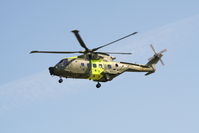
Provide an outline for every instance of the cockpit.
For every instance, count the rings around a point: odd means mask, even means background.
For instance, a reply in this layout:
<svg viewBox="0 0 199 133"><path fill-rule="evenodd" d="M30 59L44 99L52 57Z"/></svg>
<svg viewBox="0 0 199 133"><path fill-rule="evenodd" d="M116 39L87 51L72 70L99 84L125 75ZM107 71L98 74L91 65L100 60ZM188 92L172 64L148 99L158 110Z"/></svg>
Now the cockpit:
<svg viewBox="0 0 199 133"><path fill-rule="evenodd" d="M57 63L55 67L59 68L60 69L64 69L69 63L68 59L63 59L58 63Z"/></svg>

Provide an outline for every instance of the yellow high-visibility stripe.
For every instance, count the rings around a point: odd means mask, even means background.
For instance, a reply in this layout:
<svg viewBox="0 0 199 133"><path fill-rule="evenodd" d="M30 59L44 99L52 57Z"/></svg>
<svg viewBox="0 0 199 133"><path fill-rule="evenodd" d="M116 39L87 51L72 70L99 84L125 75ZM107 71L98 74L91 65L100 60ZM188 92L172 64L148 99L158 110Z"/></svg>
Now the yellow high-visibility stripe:
<svg viewBox="0 0 199 133"><path fill-rule="evenodd" d="M103 77L102 73L104 72L104 64L102 60L91 60L91 67L92 65L91 69L91 73L89 79L94 80L99 80ZM93 64L96 64L96 67L93 67ZM99 64L103 65L101 66L103 67L99 67Z"/></svg>

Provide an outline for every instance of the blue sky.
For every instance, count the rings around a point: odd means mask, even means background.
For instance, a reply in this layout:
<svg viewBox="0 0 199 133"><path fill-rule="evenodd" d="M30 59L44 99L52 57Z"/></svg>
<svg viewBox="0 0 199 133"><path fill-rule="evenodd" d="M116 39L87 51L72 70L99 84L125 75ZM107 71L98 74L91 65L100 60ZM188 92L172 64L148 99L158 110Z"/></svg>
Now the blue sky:
<svg viewBox="0 0 199 133"><path fill-rule="evenodd" d="M0 56L1 60L0 101L0 132L5 133L17 132L21 133L50 132L48 133L59 132L57 133L70 132L74 133L81 132L89 133L92 132L113 132L118 133L120 132L157 133L161 132L166 133L174 133L178 132L185 133L199 133L198 125L199 121L198 94L199 94L197 77L199 64L197 61L198 54L199 14L198 2L193 0L187 1L159 1L155 0L147 1L88 1L24 1L20 0L18 1L0 1L0 43L1 49ZM29 51L34 50L82 50L73 34L69 32L74 29L79 29L80 33L87 44L91 48L98 46L119 38L137 30L139 34L116 44L103 49L105 51L111 50L112 51L133 52L133 56L119 56L118 60L123 60L131 62L144 63L153 54L148 44L153 43L157 50L168 49L168 51L163 58L166 66L162 67L159 63L156 73L146 78L143 73L125 73L111 82L102 84L102 88L98 89L95 88L95 83L85 80L78 80L68 79L61 85L57 83L57 78L49 76L47 68L53 65L66 56L64 55L43 55L41 54L29 55Z"/></svg>
<svg viewBox="0 0 199 133"><path fill-rule="evenodd" d="M4 77L0 82L3 83L37 72L44 69L48 66L55 63L58 60L64 56L56 55L58 56L44 55L45 56L37 55L30 55L26 54L31 50L37 49L70 50L74 50L81 49L74 37L70 32L72 29L79 29L85 41L91 48L108 42L135 31L142 33L172 22L197 14L198 12L197 2L167 1L163 2L157 1L99 1L85 1L83 2L75 1L22 1L1 1L0 7L1 23L0 21L1 30L0 32L1 38L0 42L2 46L1 58L2 64L7 64L0 67L5 70L2 74ZM13 75L7 74L7 71L12 69ZM31 61L41 59L36 63ZM117 46L122 45L122 41L121 44L115 45ZM35 69L26 69L32 67ZM13 63L16 66L13 68Z"/></svg>

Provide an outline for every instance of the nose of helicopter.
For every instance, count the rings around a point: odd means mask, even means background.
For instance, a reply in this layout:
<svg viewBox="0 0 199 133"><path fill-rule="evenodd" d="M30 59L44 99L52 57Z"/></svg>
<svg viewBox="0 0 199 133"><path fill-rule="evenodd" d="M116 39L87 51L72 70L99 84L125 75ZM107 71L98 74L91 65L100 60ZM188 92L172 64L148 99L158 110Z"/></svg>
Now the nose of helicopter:
<svg viewBox="0 0 199 133"><path fill-rule="evenodd" d="M49 67L49 71L50 75L54 75L55 69L54 67Z"/></svg>

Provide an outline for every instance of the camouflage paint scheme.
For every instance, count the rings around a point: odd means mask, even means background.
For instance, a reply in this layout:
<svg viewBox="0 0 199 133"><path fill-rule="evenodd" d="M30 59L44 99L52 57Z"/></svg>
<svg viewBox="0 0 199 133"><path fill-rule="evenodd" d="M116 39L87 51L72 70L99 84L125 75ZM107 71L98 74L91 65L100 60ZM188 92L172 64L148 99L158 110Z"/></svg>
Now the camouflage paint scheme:
<svg viewBox="0 0 199 133"><path fill-rule="evenodd" d="M96 60L93 56L91 60L87 59L87 55L84 55L62 59L59 63L54 66L49 68L50 72L51 75L55 75L61 77L69 78L86 79L92 80L98 82L104 82L111 81L112 79L125 72L148 72L144 75L148 75L156 71L155 66L155 65L159 60L160 59L155 56L152 57L146 65L135 64L131 63L123 62L117 62L113 60L116 59L108 55L102 54L98 54Z"/></svg>
<svg viewBox="0 0 199 133"><path fill-rule="evenodd" d="M96 52L100 49L122 40L133 35L137 34L137 32L132 33L116 40L111 42L92 49L89 49L84 42L79 34L79 30L75 30L71 31L73 32L81 47L84 48L84 51L32 51L29 53L41 53L62 54L66 54L81 53L82 55L76 57L72 57L63 59L57 64L53 67L49 67L49 71L51 75L59 76L60 78L58 82L62 84L63 80L62 77L68 78L87 79L92 80L98 82L96 87L98 88L102 86L99 82L105 82L110 81L119 75L125 72L148 72L144 75L148 75L155 72L155 66L159 60L164 66L163 60L162 62L161 57L164 55L162 54L168 50L165 49L163 50L158 53L157 54L153 46L154 45L150 45L154 53L155 53L153 57L150 58L148 63L145 65L136 64L124 62L117 62L113 60L116 59L108 54L130 54L132 53L114 52Z"/></svg>

